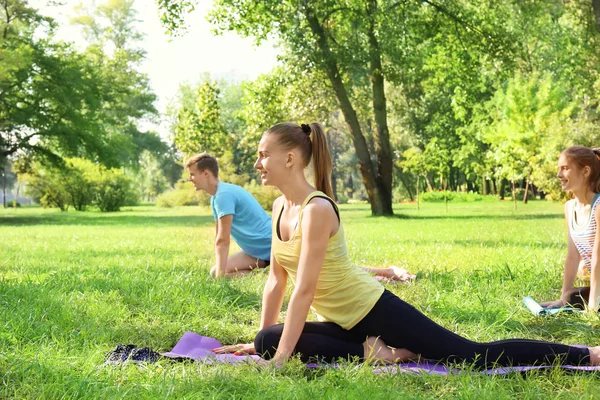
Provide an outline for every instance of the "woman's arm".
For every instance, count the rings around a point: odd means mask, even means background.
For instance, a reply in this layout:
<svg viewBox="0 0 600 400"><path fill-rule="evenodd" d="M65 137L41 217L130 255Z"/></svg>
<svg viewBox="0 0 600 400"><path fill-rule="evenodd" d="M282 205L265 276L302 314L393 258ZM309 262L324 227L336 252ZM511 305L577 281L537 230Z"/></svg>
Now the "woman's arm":
<svg viewBox="0 0 600 400"><path fill-rule="evenodd" d="M568 233L568 242L567 253L564 264L563 281L561 292L561 298L558 300L542 302L541 305L545 307L561 307L567 304L570 297L569 291L573 288L577 273L580 259L580 255L571 237L569 228ZM569 219L570 209L570 200L564 206L565 216L568 226L570 223Z"/></svg>
<svg viewBox="0 0 600 400"><path fill-rule="evenodd" d="M276 323L281 309L285 292L287 281L287 273L277 262L271 250L269 275L263 291L261 318L260 328L261 330ZM253 342L247 344L229 345L220 347L212 350L218 354L230 353L241 354L255 354L255 350ZM279 213L281 201L281 197L274 201L272 215L274 219Z"/></svg>
<svg viewBox="0 0 600 400"><path fill-rule="evenodd" d="M570 208L572 200L565 203L564 209L566 222L569 226L568 231L568 244L567 255L564 264L563 285L561 291L561 300L566 304L569 297L568 291L572 289L576 278L579 264L581 257L570 235Z"/></svg>
<svg viewBox="0 0 600 400"><path fill-rule="evenodd" d="M588 304L589 309L592 310L597 311L598 307L600 304L600 238L600 229L597 227L596 231L591 263L590 284L590 296ZM595 210L596 224L600 218L600 206Z"/></svg>
<svg viewBox="0 0 600 400"><path fill-rule="evenodd" d="M324 199L315 198L304 208L302 223L302 240L296 284L288 306L283 332L275 355L273 359L274 363L281 363L285 361L291 356L300 336L306 321L310 306L313 300L319 276L330 236L339 229L339 221L330 203Z"/></svg>
<svg viewBox="0 0 600 400"><path fill-rule="evenodd" d="M260 329L261 330L277 323L277 320L280 313L284 297L287 281L287 273L277 262L271 251L271 258L269 275L263 291L262 306Z"/></svg>

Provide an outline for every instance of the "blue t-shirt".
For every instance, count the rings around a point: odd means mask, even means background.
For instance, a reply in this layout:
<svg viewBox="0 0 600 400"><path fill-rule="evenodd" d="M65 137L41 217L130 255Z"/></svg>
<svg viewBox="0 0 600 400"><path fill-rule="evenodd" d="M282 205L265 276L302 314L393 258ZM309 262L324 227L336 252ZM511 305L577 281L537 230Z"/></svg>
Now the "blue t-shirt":
<svg viewBox="0 0 600 400"><path fill-rule="evenodd" d="M253 257L263 260L270 260L271 246L271 219L258 202L250 193L241 187L233 184L219 182L216 193L210 200L212 211L215 221L227 215L233 215L231 231L231 235L236 242L245 253Z"/></svg>

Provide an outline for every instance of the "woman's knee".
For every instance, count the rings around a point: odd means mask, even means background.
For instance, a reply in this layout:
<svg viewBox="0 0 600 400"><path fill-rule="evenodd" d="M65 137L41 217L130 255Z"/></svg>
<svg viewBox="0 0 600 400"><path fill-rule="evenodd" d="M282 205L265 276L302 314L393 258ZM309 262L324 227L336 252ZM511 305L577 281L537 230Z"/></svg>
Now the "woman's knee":
<svg viewBox="0 0 600 400"><path fill-rule="evenodd" d="M258 354L265 359L270 359L274 356L282 334L283 328L283 324L278 324L266 328L260 331L256 336L254 340L255 349Z"/></svg>

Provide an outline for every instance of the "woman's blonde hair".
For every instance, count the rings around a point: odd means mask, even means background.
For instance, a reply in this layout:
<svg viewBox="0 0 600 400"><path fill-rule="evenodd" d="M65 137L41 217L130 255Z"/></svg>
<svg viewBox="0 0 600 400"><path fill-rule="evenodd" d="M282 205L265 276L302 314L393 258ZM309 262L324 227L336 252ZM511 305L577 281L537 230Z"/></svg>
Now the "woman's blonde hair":
<svg viewBox="0 0 600 400"><path fill-rule="evenodd" d="M300 149L303 159L304 167L308 166L312 158L313 163L315 184L317 190L321 191L331 198L335 197L334 196L331 184L332 163L324 131L321 125L315 122L308 124L298 125L294 123L286 122L275 125L264 133L277 136L277 143L282 146L285 150Z"/></svg>

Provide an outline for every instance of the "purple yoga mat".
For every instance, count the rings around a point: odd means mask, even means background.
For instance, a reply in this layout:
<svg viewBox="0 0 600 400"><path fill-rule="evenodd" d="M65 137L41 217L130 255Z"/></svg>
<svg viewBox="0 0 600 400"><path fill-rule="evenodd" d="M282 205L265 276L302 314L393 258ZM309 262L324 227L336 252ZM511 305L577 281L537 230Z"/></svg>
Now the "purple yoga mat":
<svg viewBox="0 0 600 400"><path fill-rule="evenodd" d="M249 356L238 356L231 354L216 354L212 352L212 348L222 347L221 343L217 340L209 337L205 337L193 332L186 332L170 352L161 353L161 355L172 358L187 358L205 363L229 363L233 364L243 362L248 362L260 360L260 357L255 355Z"/></svg>
<svg viewBox="0 0 600 400"><path fill-rule="evenodd" d="M214 354L211 349L222 346L218 340L209 337L205 337L193 332L186 332L170 352L160 353L164 356L172 358L186 358L205 363L227 363L231 364L255 362L260 360L261 358L255 355L249 356L236 356L232 354ZM427 361L417 363L413 362L377 367L372 371L377 374L391 374L404 373L423 374L442 375L455 374L463 372L462 370L449 368L441 364ZM516 366L514 367L503 367L473 372L492 375L543 369L553 368L553 366ZM559 367L570 370L593 372L591 371L600 371L600 366L576 366L567 365ZM307 364L308 368L325 367L335 367L335 364Z"/></svg>

